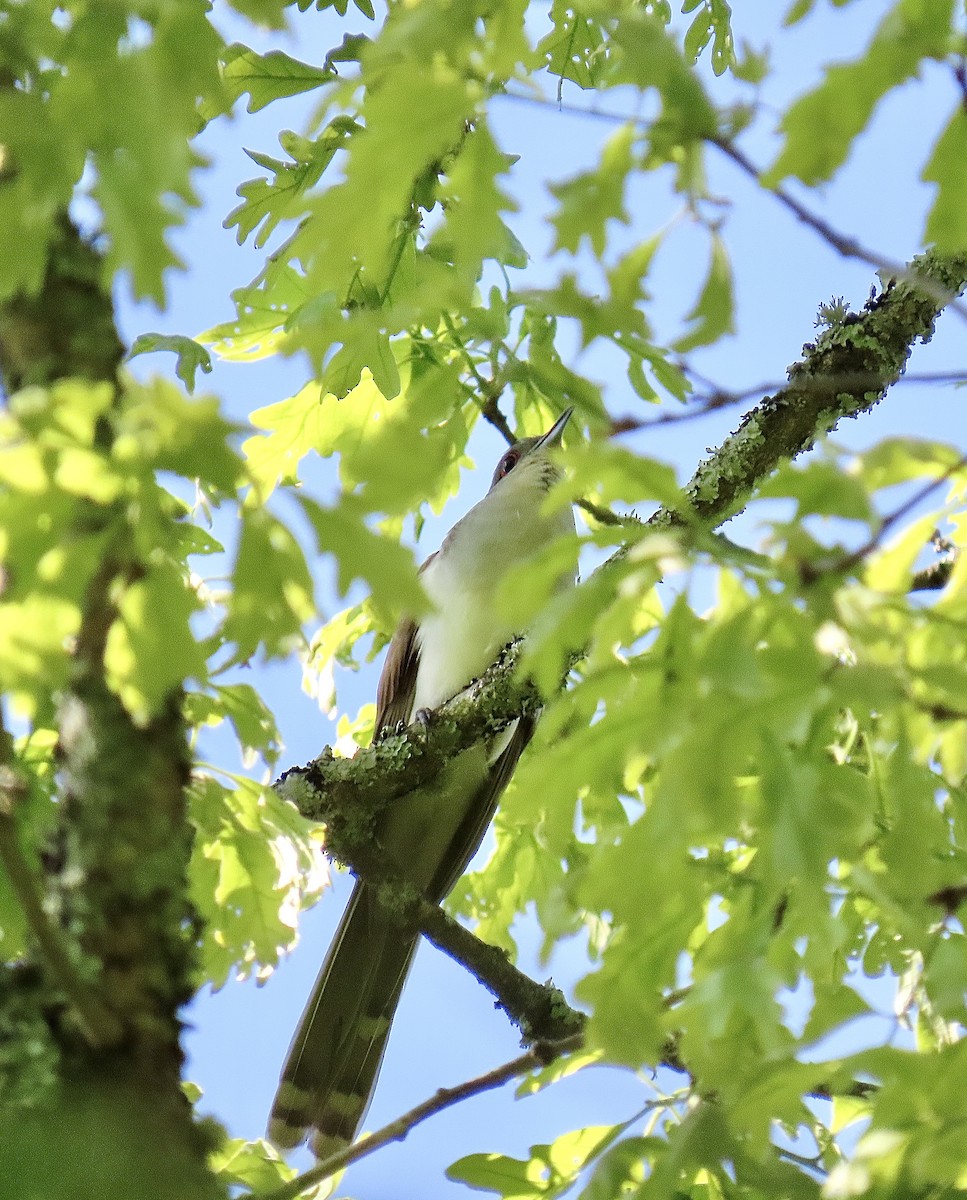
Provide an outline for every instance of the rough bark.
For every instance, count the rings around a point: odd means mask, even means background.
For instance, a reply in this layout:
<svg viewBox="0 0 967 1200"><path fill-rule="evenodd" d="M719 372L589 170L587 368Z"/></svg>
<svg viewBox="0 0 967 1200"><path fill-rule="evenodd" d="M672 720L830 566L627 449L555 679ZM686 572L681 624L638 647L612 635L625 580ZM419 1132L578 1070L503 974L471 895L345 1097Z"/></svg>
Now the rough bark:
<svg viewBox="0 0 967 1200"><path fill-rule="evenodd" d="M190 846L184 790L190 764L179 693L173 693L148 725L137 724L105 679L104 652L118 593L145 568L135 557L124 512L91 504L84 517L104 532L104 552L88 586L69 685L59 704L60 805L44 876L20 881L39 895L37 922L50 921L29 961L0 973L0 1177L11 1194L59 1199L130 1197L186 1200L221 1195L205 1164L206 1139L196 1126L181 1087L180 1008L193 992L193 916L187 893L186 871ZM42 290L33 296L15 296L0 307L0 375L7 394L25 386L45 387L72 376L119 387L118 371L123 351L97 253L64 217L52 246ZM5 820L16 825L16 787L7 786ZM110 415L96 432L104 448L111 445ZM64 953L42 952L56 937Z"/></svg>

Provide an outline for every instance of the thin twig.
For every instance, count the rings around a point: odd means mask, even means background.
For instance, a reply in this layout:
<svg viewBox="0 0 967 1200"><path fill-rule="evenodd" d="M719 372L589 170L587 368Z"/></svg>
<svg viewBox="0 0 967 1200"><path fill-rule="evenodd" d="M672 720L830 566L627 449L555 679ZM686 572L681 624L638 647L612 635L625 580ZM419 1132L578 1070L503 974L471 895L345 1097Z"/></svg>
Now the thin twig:
<svg viewBox="0 0 967 1200"><path fill-rule="evenodd" d="M965 455L936 478L930 481L894 510L883 518L877 531L871 538L856 550L836 560L833 564L811 569L806 572L806 582L810 582L815 578L832 573L840 574L854 569L879 547L886 533L961 469L967 466L967 455Z"/></svg>
<svg viewBox="0 0 967 1200"><path fill-rule="evenodd" d="M789 386L788 381L774 380L739 389L730 389L720 386L709 380L704 380L705 393L695 393L689 399L685 408L647 419L628 416L613 418L611 436L696 420L728 407L733 407L753 397L766 396ZM839 375L831 375L819 380L808 379L796 385L803 391L835 396L839 391L881 387L885 381L868 372L847 372ZM934 385L967 383L967 372L927 372L906 374L894 381L888 381L894 386L905 384ZM679 362L678 368L698 379L702 378L687 363Z"/></svg>
<svg viewBox="0 0 967 1200"><path fill-rule="evenodd" d="M476 384L481 399L478 404L481 415L498 430L508 443L512 444L515 440L513 433L498 404L498 397L503 387L494 379L489 380L481 375L470 351L458 332L452 318L444 311L442 319L452 340L458 348L466 363L467 369Z"/></svg>
<svg viewBox="0 0 967 1200"><path fill-rule="evenodd" d="M861 260L878 270L905 278L908 274L905 267L863 246L857 239L841 233L811 212L793 196L779 187L769 189L780 203L785 207L801 222L817 233L842 256ZM716 136L705 139L734 163L750 178L760 186L764 187L760 171L743 152L730 141Z"/></svg>
<svg viewBox="0 0 967 1200"><path fill-rule="evenodd" d="M641 524L640 519L632 515L624 515L616 513L585 498L580 498L575 501L576 505L591 516L600 524L611 526L628 526Z"/></svg>
<svg viewBox="0 0 967 1200"><path fill-rule="evenodd" d="M767 188L763 183L761 173L752 161L730 141L723 138L710 136L705 139L728 158L763 189L772 193L780 203L800 221L815 232L843 257L854 258L874 267L882 275L905 281L919 288L944 307L950 306L963 319L967 320L967 310L935 282L925 278L903 264L888 258L864 246L855 238L843 234L809 210L789 192L778 186Z"/></svg>
<svg viewBox="0 0 967 1200"><path fill-rule="evenodd" d="M507 421L499 407L496 395L485 393L486 398L479 406L481 414L504 438L508 445L512 445L516 439Z"/></svg>
<svg viewBox="0 0 967 1200"><path fill-rule="evenodd" d="M780 203L801 222L809 227L842 256L865 262L884 275L916 285L944 307L950 306L963 319L967 320L967 309L952 297L946 295L936 283L912 272L902 264L863 245L858 239L842 233L813 213L788 192L778 186L769 188L763 184L761 173L748 157L731 142L721 137L709 134L703 139L732 161L764 190L772 193ZM635 114L625 114L567 104L560 99L553 105L546 97L506 90L503 95L509 99L580 116L613 124L644 124L644 118Z"/></svg>
<svg viewBox="0 0 967 1200"><path fill-rule="evenodd" d="M961 94L961 105L965 112L967 112L967 60L964 56L960 56L953 67L954 77Z"/></svg>
<svg viewBox="0 0 967 1200"><path fill-rule="evenodd" d="M326 1179L391 1142L405 1139L411 1130L430 1117L465 1100L497 1088L529 1071L546 1066L562 1055L580 1049L584 1043L583 1034L576 1034L562 1041L539 1044L529 1051L482 1075L450 1088L441 1088L433 1095L398 1118L344 1150L330 1156L282 1186L266 1193L258 1193L259 1200L293 1200L310 1187Z"/></svg>

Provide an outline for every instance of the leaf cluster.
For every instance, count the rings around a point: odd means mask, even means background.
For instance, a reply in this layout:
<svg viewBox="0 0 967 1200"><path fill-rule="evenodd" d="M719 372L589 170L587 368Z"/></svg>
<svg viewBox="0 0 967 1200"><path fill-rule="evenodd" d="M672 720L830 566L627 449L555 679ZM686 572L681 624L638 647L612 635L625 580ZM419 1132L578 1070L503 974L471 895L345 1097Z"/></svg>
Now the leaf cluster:
<svg viewBox="0 0 967 1200"><path fill-rule="evenodd" d="M110 577L103 655L106 686L140 729L175 700L192 734L191 818L196 836L189 880L205 979L269 972L327 880L318 831L265 785L281 751L275 717L242 669L303 651L307 684L340 719L344 743L366 742L372 717L338 709L335 671L372 657L400 613L423 610L413 554L399 544L455 493L481 418L507 435L539 433L568 404L591 445L567 438L572 487L598 516L582 539L590 560L618 553L570 595L548 599L568 546L554 546L510 583L535 614L525 665L548 699L537 737L498 815L490 862L459 885L451 903L488 940L512 953L522 914L537 914L545 956L576 938L589 957L575 996L589 1011L587 1059L634 1073L671 1060L632 1118L537 1144L526 1161L486 1154L455 1164L452 1176L507 1196L725 1196L942 1194L962 1172L966 967L959 907L964 897L967 676L962 452L908 437L850 456L829 442L805 462L776 466L760 408L684 491L670 466L620 444L615 398L579 368L579 351L601 352L637 401L679 408L692 396L690 356L732 334L736 324L727 209L707 186L706 161L762 116L755 91L769 75L768 54L736 45L724 0L687 0L680 24L667 3L498 4L315 2L343 39L305 62L284 51L225 42L195 0L129 4L5 4L0 13L0 303L40 295L68 205L87 203L103 273L160 302L175 257L166 240L194 203L195 135L245 98L249 114L301 96L313 111L302 132L281 131L278 151L249 150L260 176L242 182L225 227L263 256L256 277L233 294L234 315L195 338L145 333L130 352L172 351L187 391L214 362L300 355L305 385L231 424L212 397L186 398L174 382L69 378L18 388L0 418L0 680L11 731L5 762L19 781L16 845L40 878L59 801L65 694L76 678L85 609L105 561L128 564ZM924 130L923 178L938 188L922 234L942 255L886 290L880 327L832 309L816 351L835 379L858 364L861 377L815 406L815 380L794 371L783 413L792 450L878 399L963 278L965 134L962 87L943 130ZM926 72L956 71L964 47L951 0L896 0L859 57L833 66L781 116L779 155L759 183L820 185L839 172L883 99ZM546 223L554 269L541 273L515 231L514 150L495 133L494 106L545 102L555 95L561 109L611 107L597 162L549 181ZM653 267L683 224L704 256L689 309L655 335ZM224 1180L265 1190L289 1174L265 1146L225 1144L215 1165ZM11 960L28 948L23 910L0 879L0 945ZM765 540L756 552L709 530L750 499ZM930 601L911 593L936 528L950 568ZM641 232L641 189L661 185L681 208L678 220ZM238 0L236 12L272 29L299 18L278 0ZM205 761L220 729L230 730L248 775ZM314 559L331 564L343 611L317 604ZM561 667L580 646L586 654L560 691ZM807 20L812 0L801 0L787 20ZM661 508L661 522L627 517Z"/></svg>

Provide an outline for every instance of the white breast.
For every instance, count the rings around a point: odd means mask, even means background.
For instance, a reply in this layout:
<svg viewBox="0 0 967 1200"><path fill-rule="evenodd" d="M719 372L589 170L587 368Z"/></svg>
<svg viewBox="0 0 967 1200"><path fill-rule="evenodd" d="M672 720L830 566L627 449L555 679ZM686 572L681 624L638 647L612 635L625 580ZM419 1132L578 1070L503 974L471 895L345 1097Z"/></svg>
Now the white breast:
<svg viewBox="0 0 967 1200"><path fill-rule="evenodd" d="M420 657L413 711L438 706L487 669L507 642L524 631L512 612L497 611L493 600L506 571L561 534L574 531L573 512L568 508L546 517L540 514L545 497L538 463L529 471L526 459L517 470L500 482L452 528L438 554L420 577L435 610L421 619L419 633ZM573 571L561 586L573 585Z"/></svg>

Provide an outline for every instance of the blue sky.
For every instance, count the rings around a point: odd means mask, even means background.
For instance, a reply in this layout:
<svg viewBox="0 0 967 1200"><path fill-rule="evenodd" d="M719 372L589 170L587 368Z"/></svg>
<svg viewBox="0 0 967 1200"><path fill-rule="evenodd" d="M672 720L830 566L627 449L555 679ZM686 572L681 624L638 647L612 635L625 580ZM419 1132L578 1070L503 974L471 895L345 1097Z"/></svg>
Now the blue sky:
<svg viewBox="0 0 967 1200"><path fill-rule="evenodd" d="M819 304L841 294L858 308L875 280L868 265L843 259L710 149L708 163L711 190L723 198L723 232L736 274L737 334L711 349L693 354L693 365L725 388L780 382L812 334ZM205 1090L203 1106L239 1137L261 1136L284 1052L349 889L345 876L302 921L299 945L264 987L232 982L215 995L204 991L188 1011L189 1076ZM541 1095L515 1104L507 1088L444 1114L352 1170L339 1194L443 1200L465 1190L443 1179L443 1167L465 1153L490 1149L525 1157L529 1143L545 1141L569 1128L624 1120L649 1098L649 1083L627 1073L594 1068ZM232 315L228 293L254 276L260 258L221 227L239 183L260 173L241 148L275 154L280 128L303 129L312 105L301 98L250 116L237 106L235 120L208 131L202 144L213 165L196 176L202 205L173 241L189 270L169 278L170 306L164 314L119 295L122 330L128 341L148 329L193 334ZM884 101L838 178L816 195L799 191L813 211L891 259L904 260L917 251L932 190L917 181L930 145L957 100L950 74L931 64L917 80ZM431 948L423 946L406 990L367 1125L376 1127L443 1086L489 1069L518 1052L515 1034L472 978ZM543 222L553 203L545 184L593 164L613 127L602 119L502 98L493 104L490 124L504 151L521 156L508 181L520 208L509 222L533 256L519 286L546 284L562 269L592 270L589 262L547 257L551 234ZM764 167L778 148L770 127L788 100L818 81L822 63L852 55L867 41L887 3L873 0L835 10L820 2L814 15L792 31L781 31L781 4L738 0L734 24L737 44L771 45L772 73L762 92L763 115L743 141L746 152ZM961 392L904 384L871 415L837 430L835 440L855 449L898 431L965 442ZM707 267L706 235L681 215L649 278L650 316L659 340L680 334ZM336 733L302 689L300 664L294 660L246 673L277 714L286 745L282 765L308 760ZM303 361L273 359L245 365L223 363L198 386L221 396L227 413L243 421L250 410L291 395L309 376ZM703 454L737 424L737 410L648 432L628 442L675 465L684 481ZM344 25L329 15L291 10L295 36L263 35L222 14L225 34L263 50L276 46L316 63L342 36ZM674 217L682 205L662 175L630 191L630 226L615 229L615 246L631 245ZM481 429L471 447L481 470L467 474L459 499L424 531L424 552L434 549L443 533L485 491L500 442L491 430ZM947 313L932 344L916 351L910 370L921 372L962 368L963 320ZM576 366L602 383L611 412L647 416L614 362L594 351L576 359ZM348 682L341 699L350 713L375 694L378 664ZM556 982L567 986L587 968L575 949L563 946L551 963ZM320 597L326 615L345 603L332 594L330 565L319 563ZM532 956L536 939L522 927L523 966L545 977ZM734 82L710 79L713 97L723 104L736 95ZM314 488L336 487L332 463L313 470ZM163 358L137 360L138 374L169 368ZM627 112L617 95L599 99L606 111ZM753 544L762 532L748 519L740 535ZM565 89L565 102L585 103L577 89ZM367 24L360 16L345 27L361 31Z"/></svg>

